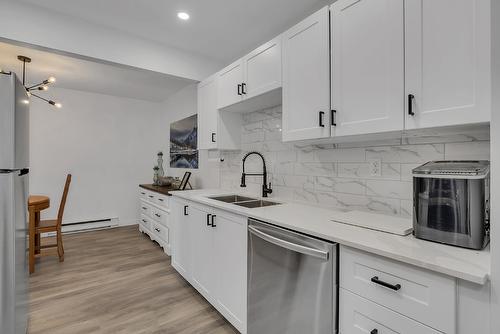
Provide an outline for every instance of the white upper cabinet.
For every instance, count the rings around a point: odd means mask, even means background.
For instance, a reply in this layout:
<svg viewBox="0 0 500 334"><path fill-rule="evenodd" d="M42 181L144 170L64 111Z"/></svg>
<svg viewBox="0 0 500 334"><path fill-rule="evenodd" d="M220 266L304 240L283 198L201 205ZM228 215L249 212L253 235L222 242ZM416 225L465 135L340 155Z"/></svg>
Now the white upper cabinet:
<svg viewBox="0 0 500 334"><path fill-rule="evenodd" d="M242 86L244 79L243 63L240 59L225 68L218 73L217 104L217 109L222 109L228 106L242 101L243 95L242 91L243 87Z"/></svg>
<svg viewBox="0 0 500 334"><path fill-rule="evenodd" d="M490 50L490 0L405 0L406 20L406 100L406 128L410 129L483 122L489 122L491 117Z"/></svg>
<svg viewBox="0 0 500 334"><path fill-rule="evenodd" d="M330 137L330 71L329 20L329 7L324 8L307 18L287 31L283 35L283 140L288 141Z"/></svg>
<svg viewBox="0 0 500 334"><path fill-rule="evenodd" d="M277 105L281 103L281 91L278 91L282 84L281 71L281 35L276 38L261 46L242 58L227 67L218 73L218 99L217 108L229 111L241 112L258 110L258 109ZM240 103L240 102L248 100L248 103Z"/></svg>
<svg viewBox="0 0 500 334"><path fill-rule="evenodd" d="M404 130L404 13L403 0L340 0L331 5L331 35L332 41L331 106L335 113L333 125L336 136L354 135Z"/></svg>
<svg viewBox="0 0 500 334"><path fill-rule="evenodd" d="M213 76L198 84L198 149L216 149L217 147L218 118L217 103L217 86L216 77Z"/></svg>
<svg viewBox="0 0 500 334"><path fill-rule="evenodd" d="M243 83L242 92L244 94L244 98L252 98L273 90L280 88L282 84L281 71L281 34L280 36L263 45L244 57L243 62L244 65L245 79Z"/></svg>
<svg viewBox="0 0 500 334"><path fill-rule="evenodd" d="M231 113L217 110L217 75L213 75L198 84L198 149L209 149L232 150L240 149L242 116L236 113Z"/></svg>

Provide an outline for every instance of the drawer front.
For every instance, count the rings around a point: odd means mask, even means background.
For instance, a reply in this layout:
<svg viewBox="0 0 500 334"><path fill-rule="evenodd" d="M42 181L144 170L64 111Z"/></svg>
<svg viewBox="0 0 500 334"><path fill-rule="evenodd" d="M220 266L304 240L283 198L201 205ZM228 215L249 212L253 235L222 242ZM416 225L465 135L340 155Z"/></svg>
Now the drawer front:
<svg viewBox="0 0 500 334"><path fill-rule="evenodd" d="M141 215L139 224L140 223L141 224L143 228L149 231L151 230L151 223L150 219L146 216L145 215Z"/></svg>
<svg viewBox="0 0 500 334"><path fill-rule="evenodd" d="M431 327L447 333L454 333L456 325L456 283L455 279L423 269L343 246L342 245L340 259L340 286L363 297L427 325Z"/></svg>
<svg viewBox="0 0 500 334"><path fill-rule="evenodd" d="M367 300L344 289L340 289L339 325L341 334L365 334L369 333L378 334L438 334L442 333L431 328L412 320L393 311Z"/></svg>
<svg viewBox="0 0 500 334"><path fill-rule="evenodd" d="M156 204L157 200L157 196L156 193L149 191L148 192L147 190L145 199L150 202Z"/></svg>
<svg viewBox="0 0 500 334"><path fill-rule="evenodd" d="M170 197L158 194L156 196L156 204L163 208L168 210L169 208L169 198Z"/></svg>
<svg viewBox="0 0 500 334"><path fill-rule="evenodd" d="M139 198L145 200L147 199L147 192L148 194L147 190L143 189L144 188L139 188Z"/></svg>
<svg viewBox="0 0 500 334"><path fill-rule="evenodd" d="M162 240L168 244L169 244L169 232L168 228L162 225L155 222L152 222L152 226L151 230L154 235Z"/></svg>
<svg viewBox="0 0 500 334"><path fill-rule="evenodd" d="M144 201L141 200L140 203L140 211L142 215L147 215L145 216L151 217L153 213L153 207L149 204Z"/></svg>
<svg viewBox="0 0 500 334"><path fill-rule="evenodd" d="M169 213L167 212L154 207L152 209L152 215L151 217L157 222L165 226L166 227L168 227L168 219Z"/></svg>

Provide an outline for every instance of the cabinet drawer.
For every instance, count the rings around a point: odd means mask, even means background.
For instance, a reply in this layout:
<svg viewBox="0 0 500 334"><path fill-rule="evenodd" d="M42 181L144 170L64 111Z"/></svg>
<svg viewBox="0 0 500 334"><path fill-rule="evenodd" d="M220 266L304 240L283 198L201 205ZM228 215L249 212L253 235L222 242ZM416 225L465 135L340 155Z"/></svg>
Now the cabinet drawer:
<svg viewBox="0 0 500 334"><path fill-rule="evenodd" d="M340 286L363 297L434 328L447 333L455 333L456 303L456 283L455 279L423 269L343 246L342 245L340 259Z"/></svg>
<svg viewBox="0 0 500 334"><path fill-rule="evenodd" d="M146 194L145 200L146 200L152 203L156 203L157 201L157 197L156 193L152 193L154 192L147 191Z"/></svg>
<svg viewBox="0 0 500 334"><path fill-rule="evenodd" d="M151 230L151 223L150 219L146 216L145 215L141 215L139 224L145 229L149 231Z"/></svg>
<svg viewBox="0 0 500 334"><path fill-rule="evenodd" d="M149 204L144 201L141 200L140 203L140 210L141 214L145 215L149 217L151 217L153 209L153 207Z"/></svg>
<svg viewBox="0 0 500 334"><path fill-rule="evenodd" d="M386 308L367 300L344 289L340 289L339 327L342 334L364 334L368 333L379 334L440 334L440 332L410 319Z"/></svg>
<svg viewBox="0 0 500 334"><path fill-rule="evenodd" d="M169 232L168 228L162 225L155 222L152 222L151 225L151 230L154 235L154 236L158 237L165 242L167 243L165 244L169 244Z"/></svg>
<svg viewBox="0 0 500 334"><path fill-rule="evenodd" d="M147 191L145 189L141 188L139 188L139 198L142 199L146 200L147 198Z"/></svg>
<svg viewBox="0 0 500 334"><path fill-rule="evenodd" d="M152 216L153 220L165 226L166 228L168 225L168 218L169 214L165 211L159 209L155 207L152 207L151 218Z"/></svg>
<svg viewBox="0 0 500 334"><path fill-rule="evenodd" d="M164 195L157 194L155 203L161 207L167 209L169 209L169 200L168 196L164 196Z"/></svg>

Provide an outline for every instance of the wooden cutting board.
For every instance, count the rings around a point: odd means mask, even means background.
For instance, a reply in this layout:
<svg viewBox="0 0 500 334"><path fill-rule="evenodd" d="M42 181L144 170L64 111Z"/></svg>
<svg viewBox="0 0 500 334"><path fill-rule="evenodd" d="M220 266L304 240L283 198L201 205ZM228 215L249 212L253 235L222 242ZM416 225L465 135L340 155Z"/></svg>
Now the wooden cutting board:
<svg viewBox="0 0 500 334"><path fill-rule="evenodd" d="M412 224L412 218L407 218L378 214L354 210L351 211L339 213L332 221L379 231L404 236L411 234L413 229Z"/></svg>

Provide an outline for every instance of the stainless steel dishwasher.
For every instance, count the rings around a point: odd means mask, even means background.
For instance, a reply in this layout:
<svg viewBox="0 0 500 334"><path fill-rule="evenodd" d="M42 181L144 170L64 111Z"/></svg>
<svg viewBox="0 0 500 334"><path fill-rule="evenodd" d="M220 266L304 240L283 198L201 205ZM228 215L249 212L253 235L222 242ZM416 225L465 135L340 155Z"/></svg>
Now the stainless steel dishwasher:
<svg viewBox="0 0 500 334"><path fill-rule="evenodd" d="M328 334L337 333L338 324L337 317L338 294L337 283L337 244L328 242L252 219L248 220L248 307L247 334Z"/></svg>

